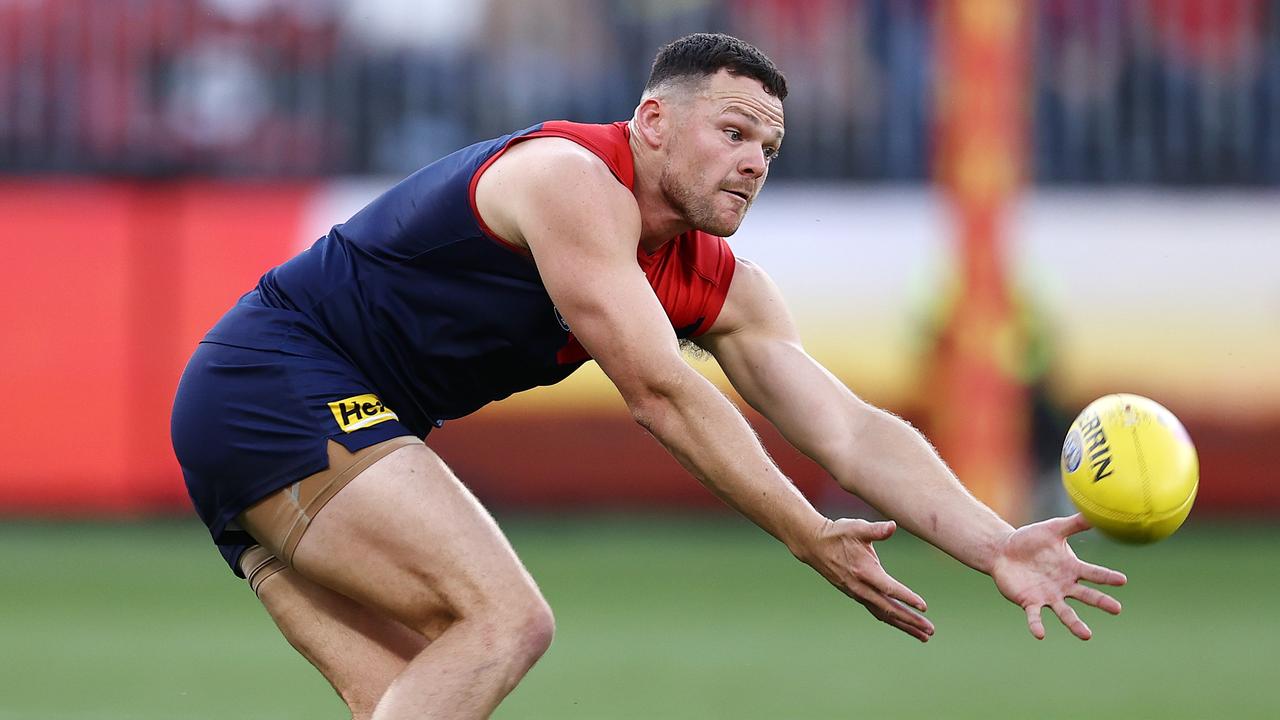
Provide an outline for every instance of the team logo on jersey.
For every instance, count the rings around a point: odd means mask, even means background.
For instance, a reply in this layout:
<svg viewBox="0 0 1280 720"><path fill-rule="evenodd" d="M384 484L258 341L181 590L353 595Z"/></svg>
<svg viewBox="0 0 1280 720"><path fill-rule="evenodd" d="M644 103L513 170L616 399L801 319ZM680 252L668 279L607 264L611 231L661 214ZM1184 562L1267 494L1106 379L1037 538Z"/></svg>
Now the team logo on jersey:
<svg viewBox="0 0 1280 720"><path fill-rule="evenodd" d="M372 394L363 394L336 401L328 404L338 425L344 432L348 433L380 423L391 420L398 420L398 416L392 411L384 406L377 396Z"/></svg>
<svg viewBox="0 0 1280 720"><path fill-rule="evenodd" d="M561 328L567 332L571 332L570 326L567 322L563 317L557 307L553 306L553 310L557 321Z"/></svg>

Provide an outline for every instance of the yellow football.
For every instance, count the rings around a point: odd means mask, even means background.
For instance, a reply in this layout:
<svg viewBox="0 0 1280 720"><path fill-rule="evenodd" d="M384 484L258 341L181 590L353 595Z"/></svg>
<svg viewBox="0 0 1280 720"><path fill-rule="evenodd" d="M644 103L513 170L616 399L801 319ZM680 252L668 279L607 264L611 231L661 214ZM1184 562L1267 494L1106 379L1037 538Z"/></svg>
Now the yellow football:
<svg viewBox="0 0 1280 720"><path fill-rule="evenodd" d="M1190 512L1198 488L1199 466L1196 450L1182 423L1168 410L1151 399L1131 394L1106 395L1087 406L1074 421L1065 439L1061 460L1061 472L1068 497L1096 529L1113 538L1129 543L1148 543L1163 539L1179 528Z"/></svg>

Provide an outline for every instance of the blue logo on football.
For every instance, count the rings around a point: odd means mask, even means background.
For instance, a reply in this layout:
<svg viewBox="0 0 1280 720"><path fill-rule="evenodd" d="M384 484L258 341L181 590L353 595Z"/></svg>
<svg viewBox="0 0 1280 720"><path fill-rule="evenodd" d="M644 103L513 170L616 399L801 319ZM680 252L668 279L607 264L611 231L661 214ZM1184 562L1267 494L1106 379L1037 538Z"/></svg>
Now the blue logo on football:
<svg viewBox="0 0 1280 720"><path fill-rule="evenodd" d="M1082 441L1081 436L1078 430L1074 429L1070 431L1065 440L1063 448L1062 455L1064 466L1068 472L1075 472L1079 467L1083 456L1082 449Z"/></svg>

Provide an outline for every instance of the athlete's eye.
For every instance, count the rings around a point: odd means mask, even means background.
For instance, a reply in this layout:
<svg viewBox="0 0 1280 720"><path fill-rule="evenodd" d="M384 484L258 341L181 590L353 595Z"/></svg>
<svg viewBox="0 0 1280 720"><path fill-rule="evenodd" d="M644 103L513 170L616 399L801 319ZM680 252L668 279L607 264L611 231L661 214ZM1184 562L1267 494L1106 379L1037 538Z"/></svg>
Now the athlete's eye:
<svg viewBox="0 0 1280 720"><path fill-rule="evenodd" d="M735 129L730 128L725 131L731 141L737 142L743 139L741 132Z"/></svg>
<svg viewBox="0 0 1280 720"><path fill-rule="evenodd" d="M766 146L763 149L764 153L764 157L769 161L773 161L778 156L780 151L778 147Z"/></svg>

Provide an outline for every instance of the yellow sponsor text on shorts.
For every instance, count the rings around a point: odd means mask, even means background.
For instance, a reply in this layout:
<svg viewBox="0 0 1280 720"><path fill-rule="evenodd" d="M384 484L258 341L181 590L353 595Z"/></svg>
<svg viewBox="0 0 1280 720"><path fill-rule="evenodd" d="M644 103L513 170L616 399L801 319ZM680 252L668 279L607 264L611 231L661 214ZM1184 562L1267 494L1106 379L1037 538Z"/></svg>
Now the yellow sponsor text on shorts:
<svg viewBox="0 0 1280 720"><path fill-rule="evenodd" d="M370 394L363 394L332 402L328 404L338 425L343 431L348 433L383 422L391 420L398 420L398 416L391 410L385 407L376 395Z"/></svg>

